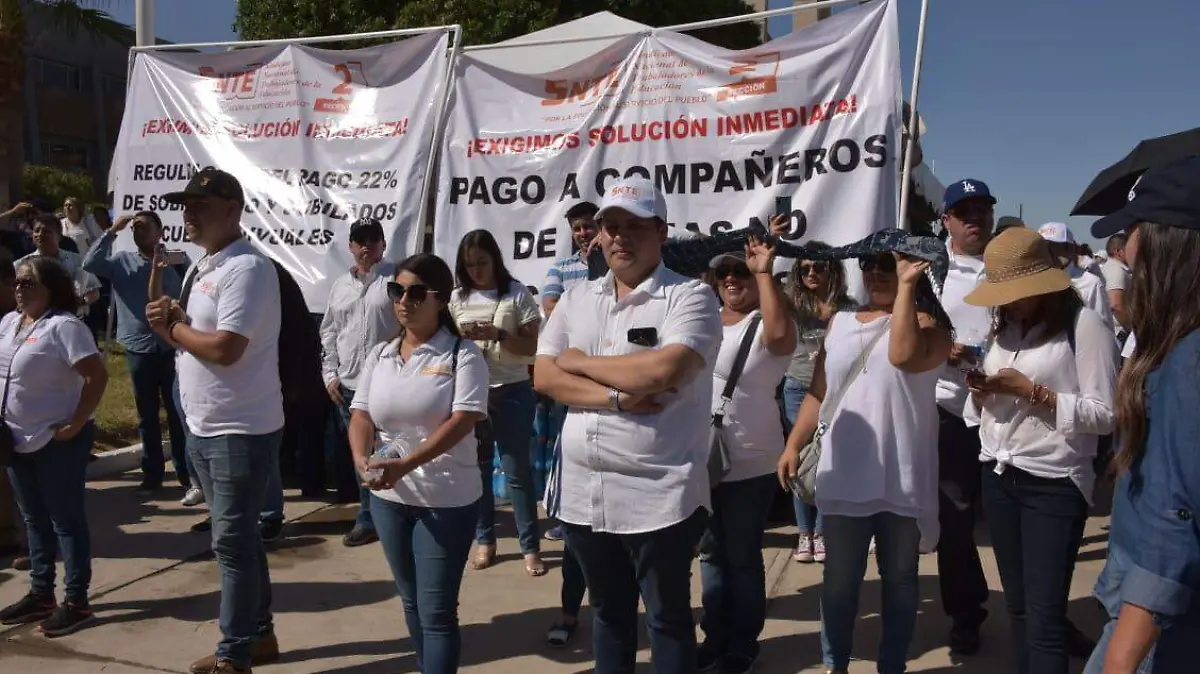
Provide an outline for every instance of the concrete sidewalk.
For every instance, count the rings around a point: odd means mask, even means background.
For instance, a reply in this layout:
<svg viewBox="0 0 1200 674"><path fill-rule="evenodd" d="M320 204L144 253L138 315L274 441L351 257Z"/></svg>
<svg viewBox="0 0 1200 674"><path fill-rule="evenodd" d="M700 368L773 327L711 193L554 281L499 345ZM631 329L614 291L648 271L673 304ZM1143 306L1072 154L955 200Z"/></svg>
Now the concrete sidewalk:
<svg viewBox="0 0 1200 674"><path fill-rule="evenodd" d="M83 632L56 640L41 638L31 626L0 629L0 671L16 674L62 674L184 672L191 661L211 653L219 637L216 621L219 587L218 569L208 550L208 535L187 532L205 512L178 506L177 498L141 503L135 496L136 474L90 484L89 502L94 554L93 606L100 620ZM308 673L385 674L416 671L396 590L378 545L346 550L339 541L358 508L303 501L290 491L286 511L289 522L285 538L270 553L277 631L284 653L281 663L255 669L256 674ZM500 513L500 563L489 570L466 572L460 610L463 635L463 672L493 673L578 673L591 671L589 613L570 650L550 650L544 644L545 631L558 615L561 544L543 543L551 571L545 578L527 578L512 532L511 514ZM821 672L818 609L821 566L793 564L790 557L794 527L771 530L764 552L771 598L758 673ZM1013 671L1000 586L989 548L982 549L993 592L981 655L955 663L943 645L948 628L938 600L935 557L922 559L922 600L909 671L1003 674ZM1097 634L1104 618L1088 595L1104 560L1106 538L1103 518L1091 520L1073 585L1071 615L1087 633ZM873 567L862 594L862 612L856 639L854 674L874 672L873 658L879 635L879 587ZM0 606L19 599L28 590L26 573L0 570ZM648 663L649 650L644 637L639 659ZM699 577L693 572L694 597L699 601Z"/></svg>

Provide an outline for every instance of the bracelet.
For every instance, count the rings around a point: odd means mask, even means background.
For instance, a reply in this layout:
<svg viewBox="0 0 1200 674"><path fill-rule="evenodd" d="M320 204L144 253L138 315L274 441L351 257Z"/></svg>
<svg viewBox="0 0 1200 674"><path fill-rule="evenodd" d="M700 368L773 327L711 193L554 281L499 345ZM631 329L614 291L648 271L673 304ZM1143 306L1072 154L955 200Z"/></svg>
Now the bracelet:
<svg viewBox="0 0 1200 674"><path fill-rule="evenodd" d="M186 323L186 321L181 319L170 322L167 332L169 338L173 339L173 331L176 326L182 323Z"/></svg>

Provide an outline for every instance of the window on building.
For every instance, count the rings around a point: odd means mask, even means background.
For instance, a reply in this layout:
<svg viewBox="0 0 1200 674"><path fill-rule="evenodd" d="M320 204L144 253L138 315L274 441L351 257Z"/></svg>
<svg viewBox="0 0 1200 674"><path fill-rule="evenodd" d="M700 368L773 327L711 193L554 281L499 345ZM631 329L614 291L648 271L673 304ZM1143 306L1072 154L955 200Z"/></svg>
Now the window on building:
<svg viewBox="0 0 1200 674"><path fill-rule="evenodd" d="M89 170L89 152L85 143L68 141L52 140L42 140L41 145L42 162L47 165L66 170L85 172Z"/></svg>
<svg viewBox="0 0 1200 674"><path fill-rule="evenodd" d="M77 91L87 91L89 83L83 68L71 64L34 57L33 61L34 73L37 84L41 86Z"/></svg>
<svg viewBox="0 0 1200 674"><path fill-rule="evenodd" d="M126 82L125 78L105 74L101 74L100 81L101 91L104 96L124 99L126 92Z"/></svg>

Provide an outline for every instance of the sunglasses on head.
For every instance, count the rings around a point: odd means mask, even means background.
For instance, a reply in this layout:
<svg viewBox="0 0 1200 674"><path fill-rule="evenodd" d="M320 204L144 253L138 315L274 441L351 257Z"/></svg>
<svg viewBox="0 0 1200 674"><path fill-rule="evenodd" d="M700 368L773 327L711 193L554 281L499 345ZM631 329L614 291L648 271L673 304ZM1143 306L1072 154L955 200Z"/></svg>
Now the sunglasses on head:
<svg viewBox="0 0 1200 674"><path fill-rule="evenodd" d="M414 304L422 304L427 298L431 289L427 285L421 284L414 284L407 287L397 282L389 282L387 285L387 293L390 299L394 302L398 302L406 299Z"/></svg>
<svg viewBox="0 0 1200 674"><path fill-rule="evenodd" d="M34 278L17 278L13 284L14 288L19 289L30 289L35 287L39 284Z"/></svg>
<svg viewBox="0 0 1200 674"><path fill-rule="evenodd" d="M826 273L829 268L829 262L807 262L799 264L798 270L801 276L807 275L810 273Z"/></svg>
<svg viewBox="0 0 1200 674"><path fill-rule="evenodd" d="M890 254L866 258L859 259L859 267L861 271L866 272L877 271L883 273L894 274L897 270L895 257Z"/></svg>
<svg viewBox="0 0 1200 674"><path fill-rule="evenodd" d="M717 279L723 279L731 275L739 279L746 279L751 277L751 273L745 264L735 263L722 263L715 268L714 272Z"/></svg>

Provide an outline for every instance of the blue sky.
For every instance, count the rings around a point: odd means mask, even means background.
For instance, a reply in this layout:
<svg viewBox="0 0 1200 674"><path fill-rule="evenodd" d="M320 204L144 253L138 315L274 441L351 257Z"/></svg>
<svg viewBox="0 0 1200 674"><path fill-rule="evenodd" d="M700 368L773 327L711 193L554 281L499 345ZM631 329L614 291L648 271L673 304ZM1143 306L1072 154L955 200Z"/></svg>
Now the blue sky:
<svg viewBox="0 0 1200 674"><path fill-rule="evenodd" d="M1192 66L1200 61L1200 42L1194 32L1200 24L1200 2L1180 0L931 0L918 106L929 128L924 141L925 157L944 184L967 176L984 180L999 199L997 215L1016 215L1022 204L1026 223L1066 220L1081 240L1089 240L1090 218L1067 218L1068 211L1091 179L1102 168L1118 160L1140 140L1200 126L1200 91ZM235 0L157 0L157 34L177 42L234 40ZM910 88L921 0L898 0L905 93ZM108 8L119 19L132 22L134 0L122 0ZM776 36L790 30L790 18L772 20L770 31ZM791 0L771 0L771 8L787 5Z"/></svg>

